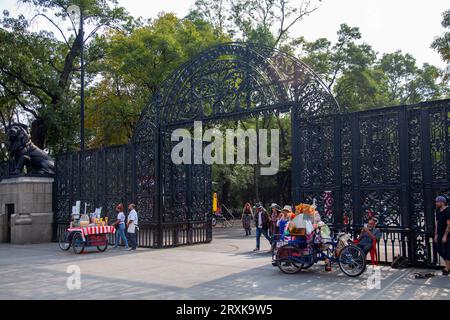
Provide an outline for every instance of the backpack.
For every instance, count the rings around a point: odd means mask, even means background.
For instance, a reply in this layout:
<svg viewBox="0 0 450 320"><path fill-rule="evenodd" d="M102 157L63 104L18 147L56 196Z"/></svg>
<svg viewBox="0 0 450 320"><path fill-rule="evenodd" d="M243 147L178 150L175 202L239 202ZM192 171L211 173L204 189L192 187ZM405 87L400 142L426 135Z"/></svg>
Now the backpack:
<svg viewBox="0 0 450 320"><path fill-rule="evenodd" d="M395 256L391 264L391 268L396 269L400 269L407 268L409 264L408 260L403 256L399 255L398 255L396 256Z"/></svg>

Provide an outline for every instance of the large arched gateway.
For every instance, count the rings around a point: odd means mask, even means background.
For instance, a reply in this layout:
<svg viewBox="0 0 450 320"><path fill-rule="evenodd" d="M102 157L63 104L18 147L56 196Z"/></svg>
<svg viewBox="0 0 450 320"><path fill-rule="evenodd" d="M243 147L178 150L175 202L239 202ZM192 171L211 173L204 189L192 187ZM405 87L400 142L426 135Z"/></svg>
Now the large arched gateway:
<svg viewBox="0 0 450 320"><path fill-rule="evenodd" d="M137 130L137 134L150 123L158 124L162 127L189 125L195 120L218 120L231 117L240 119L244 116L258 113L296 111L296 115L309 116L338 113L339 107L335 99L317 75L306 65L294 57L273 49L259 45L230 43L217 46L203 52L193 59L182 66L164 81L159 92L148 107L143 111Z"/></svg>
<svg viewBox="0 0 450 320"><path fill-rule="evenodd" d="M183 65L164 81L159 91L142 113L131 141L126 145L57 156L55 191L56 236L67 225L70 208L76 199L88 203L90 208L102 206L112 219L114 205L120 202L136 202L140 216L139 244L148 247L162 247L207 242L212 239L211 225L206 214L211 212L211 173L208 165L174 165L169 157L172 146L170 135L175 128L190 128L195 121L216 122L226 119L239 119L255 115L291 112L293 202L317 200L324 220L337 227L346 225L357 229L363 224L366 213L371 210L380 217L385 233L381 260L390 260L394 254L402 253L418 264L436 264L436 258L429 240L432 223L431 199L434 193L450 191L450 166L449 143L450 113L448 100L423 105L375 110L359 113L344 114L328 89L311 69L299 60L275 49L253 44L230 43L219 45L203 52ZM435 148L439 149L440 155L436 155Z"/></svg>

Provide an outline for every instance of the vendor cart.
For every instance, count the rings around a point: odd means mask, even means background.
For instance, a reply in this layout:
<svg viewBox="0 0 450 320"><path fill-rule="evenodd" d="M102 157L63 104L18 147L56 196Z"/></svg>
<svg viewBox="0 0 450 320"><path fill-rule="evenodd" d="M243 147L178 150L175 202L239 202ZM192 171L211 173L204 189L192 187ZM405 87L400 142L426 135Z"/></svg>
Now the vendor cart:
<svg viewBox="0 0 450 320"><path fill-rule="evenodd" d="M74 253L79 254L83 253L86 247L97 247L98 251L103 252L107 250L108 244L108 234L114 234L116 229L112 226L89 226L85 227L72 227L67 229L60 239L59 243L59 247L64 251L68 251L72 246Z"/></svg>
<svg viewBox="0 0 450 320"><path fill-rule="evenodd" d="M316 230L310 236L294 235L288 240L274 240L274 247L272 259L272 265L278 267L282 272L292 274L299 272L300 270L309 268L320 261L328 261L331 263L337 263L343 273L350 277L356 277L362 274L366 269L366 260L364 252L350 240L350 236L344 232L335 233L331 238L325 239L320 239L320 233Z"/></svg>

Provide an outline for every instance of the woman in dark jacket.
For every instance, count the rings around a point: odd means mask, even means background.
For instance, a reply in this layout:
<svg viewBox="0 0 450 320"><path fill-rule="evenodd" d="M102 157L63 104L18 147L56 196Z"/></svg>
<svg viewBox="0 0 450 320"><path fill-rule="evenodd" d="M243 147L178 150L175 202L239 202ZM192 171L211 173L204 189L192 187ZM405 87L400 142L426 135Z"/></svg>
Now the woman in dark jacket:
<svg viewBox="0 0 450 320"><path fill-rule="evenodd" d="M250 203L246 203L243 209L242 216L242 221L243 227L246 233L245 236L247 236L251 235L251 223L253 219L253 212Z"/></svg>

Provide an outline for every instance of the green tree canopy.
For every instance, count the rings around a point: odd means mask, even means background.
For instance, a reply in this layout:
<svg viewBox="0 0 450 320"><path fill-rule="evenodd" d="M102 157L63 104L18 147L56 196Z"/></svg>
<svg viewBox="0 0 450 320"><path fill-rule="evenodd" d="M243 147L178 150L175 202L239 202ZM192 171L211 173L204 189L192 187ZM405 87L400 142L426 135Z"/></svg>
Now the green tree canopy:
<svg viewBox="0 0 450 320"><path fill-rule="evenodd" d="M132 28L132 19L126 12L124 8L118 6L115 0L96 1L92 0L67 1L53 0L20 0L19 2L32 5L33 11L32 16L28 17L21 15L12 18L7 10L3 12L3 17L0 23L0 42L8 44L0 47L0 87L3 92L13 97L18 109L29 117L32 122L32 140L41 148L48 146L60 150L67 148L76 137L74 124L77 122L73 108L76 101L77 80L74 76L79 70L79 57L82 45L86 46L87 53L86 64L94 64L100 57L93 44L99 36L100 31L112 28L119 29ZM78 22L72 20L67 9L73 4L78 5L83 12L87 31L83 40L78 30ZM50 26L49 30L44 30L37 32L30 31L30 24L36 20L43 21Z"/></svg>
<svg viewBox="0 0 450 320"><path fill-rule="evenodd" d="M392 53L387 53L379 57L369 44L362 41L362 35L359 28L351 27L343 23L337 33L338 38L335 44L324 38L309 42L302 37L292 40L285 48L292 53L299 52L299 58L309 65L315 72L319 74L327 86L334 94L339 103L350 110L360 110L402 104L409 104L427 100L443 98L449 95L448 82L442 75L442 71L426 62L421 68L417 66L415 58L410 54L399 51Z"/></svg>
<svg viewBox="0 0 450 320"><path fill-rule="evenodd" d="M447 30L440 36L436 37L431 46L433 48L440 54L443 61L447 63L447 68L446 68L444 77L448 80L450 77L450 8L444 12L442 16L443 18L441 23L443 28Z"/></svg>
<svg viewBox="0 0 450 320"><path fill-rule="evenodd" d="M169 13L160 16L149 24L133 30L130 34L120 31L111 32L105 39L105 54L102 60L98 62L101 78L98 82L89 89L87 103L87 120L86 125L89 132L89 146L93 147L97 146L126 143L131 136L135 124L141 111L157 90L162 81L180 65L204 49L221 42L230 41L227 37L219 34L208 24L198 20L179 19L173 14Z"/></svg>
<svg viewBox="0 0 450 320"><path fill-rule="evenodd" d="M291 38L292 28L319 8L321 0L219 0L215 1L197 0L187 16L182 19L170 13L162 14L148 21L132 17L114 0L18 0L29 5L31 12L14 18L5 10L0 22L0 124L3 128L13 121L32 123L32 139L39 147L47 147L53 153L74 149L78 147L80 50L85 47L86 85L86 143L89 148L127 143L141 111L148 103L166 77L178 67L204 49L218 43L230 41L244 41L268 45L298 56L315 71L334 94L341 105L351 110L360 110L449 97L448 72L426 63L419 67L413 55L399 51L380 55L366 42L359 28L343 23L337 31L337 41L322 38L309 42L303 37ZM289 201L290 189L290 114L245 119L226 125L258 128L279 128L281 136L281 167L277 177L259 177L259 166L218 166L213 168L222 197L234 205L250 200ZM445 62L449 62L449 10L443 16L444 34L436 38L432 45L440 54ZM69 15L68 8L75 3L83 10L86 32L83 42L78 31L78 23ZM5 159L5 136L0 134L0 158ZM45 23L41 31L32 31L31 25L36 21ZM276 188L279 198L273 197Z"/></svg>

